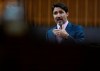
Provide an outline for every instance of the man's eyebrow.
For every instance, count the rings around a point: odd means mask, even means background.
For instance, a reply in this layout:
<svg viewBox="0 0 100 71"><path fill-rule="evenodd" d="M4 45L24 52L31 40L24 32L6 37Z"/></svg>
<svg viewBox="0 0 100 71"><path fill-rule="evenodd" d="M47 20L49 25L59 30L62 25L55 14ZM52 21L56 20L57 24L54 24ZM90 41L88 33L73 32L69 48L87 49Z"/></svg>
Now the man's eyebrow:
<svg viewBox="0 0 100 71"><path fill-rule="evenodd" d="M61 9L59 12L63 12Z"/></svg>

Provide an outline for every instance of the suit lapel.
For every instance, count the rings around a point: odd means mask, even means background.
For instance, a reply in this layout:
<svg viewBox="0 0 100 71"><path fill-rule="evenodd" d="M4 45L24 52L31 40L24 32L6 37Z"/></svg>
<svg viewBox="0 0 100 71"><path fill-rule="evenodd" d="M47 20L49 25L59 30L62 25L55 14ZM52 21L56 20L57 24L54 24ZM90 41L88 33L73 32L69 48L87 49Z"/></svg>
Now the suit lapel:
<svg viewBox="0 0 100 71"><path fill-rule="evenodd" d="M70 22L69 22L65 30L69 33L70 33L71 29L72 26Z"/></svg>
<svg viewBox="0 0 100 71"><path fill-rule="evenodd" d="M56 42L56 37L53 33L52 31L52 35L50 36L52 36L51 40L55 42ZM54 31L52 30L57 29L57 26L56 26L51 30Z"/></svg>

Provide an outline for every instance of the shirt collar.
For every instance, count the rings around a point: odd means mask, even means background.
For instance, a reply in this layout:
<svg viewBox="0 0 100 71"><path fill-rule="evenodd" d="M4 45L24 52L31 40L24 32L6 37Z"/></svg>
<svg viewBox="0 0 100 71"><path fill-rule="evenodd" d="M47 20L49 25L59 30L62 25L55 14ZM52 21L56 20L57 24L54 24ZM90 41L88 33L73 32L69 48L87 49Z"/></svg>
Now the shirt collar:
<svg viewBox="0 0 100 71"><path fill-rule="evenodd" d="M67 26L69 22L67 21L61 26L64 26L64 28L63 28L64 30ZM57 29L60 29L60 25L58 23L57 25Z"/></svg>

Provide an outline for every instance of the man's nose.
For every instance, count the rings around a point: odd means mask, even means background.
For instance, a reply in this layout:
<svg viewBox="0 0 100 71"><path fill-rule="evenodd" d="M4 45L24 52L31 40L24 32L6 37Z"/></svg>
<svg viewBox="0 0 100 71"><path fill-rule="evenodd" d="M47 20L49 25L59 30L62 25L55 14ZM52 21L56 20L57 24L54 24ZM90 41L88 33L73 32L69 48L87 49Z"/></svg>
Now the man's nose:
<svg viewBox="0 0 100 71"><path fill-rule="evenodd" d="M57 17L61 17L61 14L59 13L58 12Z"/></svg>

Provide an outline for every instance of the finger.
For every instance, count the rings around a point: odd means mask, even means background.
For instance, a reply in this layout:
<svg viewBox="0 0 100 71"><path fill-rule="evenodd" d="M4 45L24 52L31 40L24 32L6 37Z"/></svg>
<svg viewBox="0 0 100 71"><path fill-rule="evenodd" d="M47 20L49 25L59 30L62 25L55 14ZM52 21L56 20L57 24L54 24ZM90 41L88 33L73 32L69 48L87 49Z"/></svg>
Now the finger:
<svg viewBox="0 0 100 71"><path fill-rule="evenodd" d="M58 32L54 35L59 36L60 36L60 33Z"/></svg>
<svg viewBox="0 0 100 71"><path fill-rule="evenodd" d="M60 29L54 29L54 31L60 31Z"/></svg>
<svg viewBox="0 0 100 71"><path fill-rule="evenodd" d="M62 30L65 30L64 25L62 25Z"/></svg>
<svg viewBox="0 0 100 71"><path fill-rule="evenodd" d="M57 35L58 31L53 30L54 35Z"/></svg>

